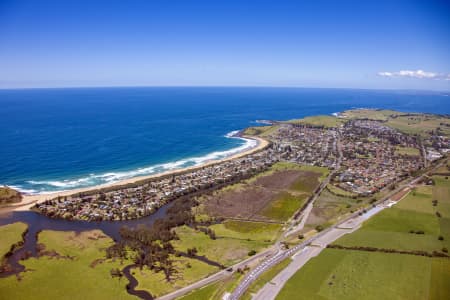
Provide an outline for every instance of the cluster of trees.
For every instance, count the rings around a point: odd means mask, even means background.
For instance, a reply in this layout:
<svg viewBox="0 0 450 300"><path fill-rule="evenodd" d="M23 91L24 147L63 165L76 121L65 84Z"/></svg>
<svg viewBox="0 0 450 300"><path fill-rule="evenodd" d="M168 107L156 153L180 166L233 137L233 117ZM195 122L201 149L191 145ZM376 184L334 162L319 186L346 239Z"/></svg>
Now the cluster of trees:
<svg viewBox="0 0 450 300"><path fill-rule="evenodd" d="M409 233L415 234L413 233L418 234L424 234L426 233L422 230L418 230L414 231L415 230L410 230Z"/></svg>
<svg viewBox="0 0 450 300"><path fill-rule="evenodd" d="M327 248L341 249L348 250L354 250L374 252L391 253L405 254L421 256L432 257L449 257L447 253L449 249L445 249L447 250L447 252L442 249L442 252L434 251L430 252L418 250L414 250L410 251L405 250L389 249L372 247L358 246L348 246L350 247L340 245L332 244L328 245L327 244Z"/></svg>
<svg viewBox="0 0 450 300"><path fill-rule="evenodd" d="M170 208L167 209L166 216L162 219L158 219L151 225L140 225L134 228L124 227L120 228L120 234L121 240L110 247L106 250L106 254L107 258L117 258L124 259L131 258L136 266L142 269L145 266L156 272L164 272L166 280L170 281L177 272L174 266L173 256L178 256L183 254L174 249L171 241L179 239L174 229L176 227L186 225L201 231L208 235L212 239L216 239L215 233L211 228L197 226L194 215L191 208L199 204L197 200L186 198L181 198L174 201ZM198 254L196 247L187 249L187 256L194 257ZM118 276L117 270L113 271L112 276Z"/></svg>
<svg viewBox="0 0 450 300"><path fill-rule="evenodd" d="M211 238L209 239L215 240L216 238L216 236L215 231L210 228L206 227L196 227L194 228L202 232L203 232Z"/></svg>
<svg viewBox="0 0 450 300"><path fill-rule="evenodd" d="M190 257L194 257L196 256L198 251L196 247L192 247L194 248L188 248L187 251L187 255Z"/></svg>
<svg viewBox="0 0 450 300"><path fill-rule="evenodd" d="M121 241L108 248L106 252L107 258L119 258L126 259L128 255L132 255L133 262L141 269L145 266L156 272L164 272L166 280L170 281L177 272L172 259L172 254L177 254L171 242L171 241L178 238L173 228L183 225L191 225L195 222L194 217L191 211L192 207L198 205L197 201L190 199L183 198L175 201L171 207L167 210L167 214L165 218L156 220L152 226L141 225L134 228L122 227L120 231Z"/></svg>

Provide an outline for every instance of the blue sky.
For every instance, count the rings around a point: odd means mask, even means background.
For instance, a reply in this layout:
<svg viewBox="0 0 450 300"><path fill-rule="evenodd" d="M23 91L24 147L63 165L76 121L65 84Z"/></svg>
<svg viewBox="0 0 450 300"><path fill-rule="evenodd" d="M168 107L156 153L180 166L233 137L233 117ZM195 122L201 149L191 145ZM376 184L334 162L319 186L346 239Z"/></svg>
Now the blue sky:
<svg viewBox="0 0 450 300"><path fill-rule="evenodd" d="M253 1L237 0L217 1L159 0L137 1L96 1L0 0L0 88L88 86L191 86L287 86L410 89L450 90L450 5L448 1L345 1L283 1Z"/></svg>

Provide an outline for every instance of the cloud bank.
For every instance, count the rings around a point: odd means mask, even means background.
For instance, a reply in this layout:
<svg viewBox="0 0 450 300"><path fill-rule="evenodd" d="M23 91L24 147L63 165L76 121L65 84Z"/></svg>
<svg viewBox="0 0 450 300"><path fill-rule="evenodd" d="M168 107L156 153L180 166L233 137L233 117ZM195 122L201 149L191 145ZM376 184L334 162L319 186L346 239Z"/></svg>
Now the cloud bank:
<svg viewBox="0 0 450 300"><path fill-rule="evenodd" d="M420 79L425 79L446 80L450 80L450 74L437 73L433 72L429 72L421 70L400 70L402 71L394 72L379 72L377 73L379 76L391 78L398 77L417 78Z"/></svg>

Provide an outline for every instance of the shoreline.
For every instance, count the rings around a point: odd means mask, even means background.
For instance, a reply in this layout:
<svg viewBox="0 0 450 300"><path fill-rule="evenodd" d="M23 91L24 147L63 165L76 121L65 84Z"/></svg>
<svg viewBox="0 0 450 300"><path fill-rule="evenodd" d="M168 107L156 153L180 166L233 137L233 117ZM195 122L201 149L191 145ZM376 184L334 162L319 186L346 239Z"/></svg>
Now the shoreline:
<svg viewBox="0 0 450 300"><path fill-rule="evenodd" d="M145 180L153 179L185 172L235 159L260 151L269 145L269 141L259 137L249 136L241 136L242 138L255 140L258 143L253 147L224 158L211 160L201 164L184 168L166 171L161 173L139 176L127 179L120 180L116 182L104 184L88 187L44 194L24 195L22 201L5 208L6 210L19 211L29 210L34 204L60 196L62 197L104 188L108 188L130 184Z"/></svg>

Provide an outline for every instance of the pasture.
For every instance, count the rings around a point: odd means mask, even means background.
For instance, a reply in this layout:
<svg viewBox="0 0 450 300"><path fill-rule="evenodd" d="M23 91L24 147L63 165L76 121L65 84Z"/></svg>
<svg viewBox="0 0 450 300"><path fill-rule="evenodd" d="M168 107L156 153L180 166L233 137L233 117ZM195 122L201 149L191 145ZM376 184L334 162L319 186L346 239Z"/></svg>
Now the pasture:
<svg viewBox="0 0 450 300"><path fill-rule="evenodd" d="M17 222L11 224L0 226L0 234L1 238L0 249L0 263L6 253L10 251L11 247L15 244L19 243L22 239L22 235L28 227L25 223Z"/></svg>
<svg viewBox="0 0 450 300"><path fill-rule="evenodd" d="M42 231L39 235L39 242L47 252L38 258L32 258L22 261L28 271L20 274L19 278L12 276L0 279L0 288L1 292L0 299L111 299L136 299L127 293L125 287L128 282L125 278L112 278L109 271L114 268L122 269L127 262L114 261L105 259L104 249L113 243L112 239L104 235L100 230L77 233L72 232Z"/></svg>
<svg viewBox="0 0 450 300"><path fill-rule="evenodd" d="M298 272L288 280L276 299L281 300L297 299L300 294L306 299L391 299L395 300L408 299L414 300L429 299L447 299L450 295L450 287L448 283L450 279L450 260L441 258L431 258L411 255L393 254L359 251L331 249L325 249L320 255L312 259Z"/></svg>

